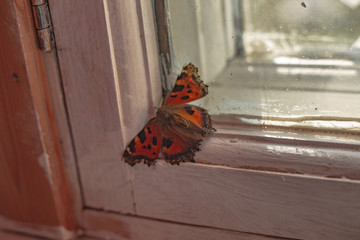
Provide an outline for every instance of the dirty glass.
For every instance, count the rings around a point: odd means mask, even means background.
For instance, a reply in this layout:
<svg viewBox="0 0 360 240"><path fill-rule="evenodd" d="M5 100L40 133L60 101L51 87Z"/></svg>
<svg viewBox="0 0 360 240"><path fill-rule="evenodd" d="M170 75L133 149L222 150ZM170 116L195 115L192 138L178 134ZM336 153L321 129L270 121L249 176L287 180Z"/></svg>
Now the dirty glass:
<svg viewBox="0 0 360 240"><path fill-rule="evenodd" d="M360 131L360 19L360 0L318 0L314 1L278 0L188 0L184 1L170 0L166 2L168 14L170 49L169 53L174 71L179 71L183 65L190 61L197 65L203 80L209 85L209 95L197 103L207 108L217 121L228 121L259 125L291 126L341 130L353 132Z"/></svg>

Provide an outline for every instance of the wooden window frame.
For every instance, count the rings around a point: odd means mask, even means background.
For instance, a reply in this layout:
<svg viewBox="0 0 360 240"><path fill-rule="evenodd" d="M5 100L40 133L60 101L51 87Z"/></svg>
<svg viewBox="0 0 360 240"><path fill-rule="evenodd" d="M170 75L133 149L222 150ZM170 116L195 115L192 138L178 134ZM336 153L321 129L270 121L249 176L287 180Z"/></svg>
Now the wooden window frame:
<svg viewBox="0 0 360 240"><path fill-rule="evenodd" d="M359 211L359 202L357 197L360 192L360 171L358 135L352 135L352 141L333 142L328 132L319 133L294 131L287 129L271 129L215 123L218 132L204 143L202 150L196 156L196 163L183 164L178 167L158 161L154 168L139 164L133 168L120 162L122 152L129 141L144 125L161 101L161 76L151 1L125 1L121 2L92 0L71 2L49 0L53 21L62 83L53 89L53 96L59 100L61 96L55 94L64 91L66 109L60 106L57 115L58 124L65 130L59 136L65 143L63 150L77 219L86 236L143 239L149 236L170 236L174 239L197 239L205 236L209 239L227 238L256 239L272 239L276 236L290 238L313 238L336 239L340 236L351 238L359 235L360 223L356 222ZM90 178L98 169L91 169L89 162L101 164L118 159L104 174L102 179ZM205 191L204 196L214 196L201 202L197 195L183 197L181 192L192 187ZM216 189L226 189L223 193L230 197L232 193L240 197L241 201L224 201L223 196L206 192L214 189L208 187L218 185ZM171 179L177 186L172 186L161 183L156 179ZM202 173L213 177L213 181L202 182ZM335 206L344 209L350 206L346 211L332 211ZM315 201L307 206L301 205L301 201ZM223 223L231 215L236 221ZM96 188L97 181L105 181L100 187ZM114 192L110 199L104 192ZM317 213L322 213L323 219L317 219ZM154 191L156 197L147 199ZM233 204L230 208L221 204ZM117 178L108 178L106 173ZM155 7L159 6L159 1L155 1ZM225 208L234 212L223 212ZM321 225L322 231L314 222ZM63 118L68 113L68 119Z"/></svg>
<svg viewBox="0 0 360 240"><path fill-rule="evenodd" d="M27 0L7 0L2 2L0 12L0 26L1 32L0 43L1 59L0 74L1 78L0 97L0 183L0 239L22 239L21 237L11 234L15 232L25 234L49 238L66 239L74 238L76 234L76 220L72 210L71 197L64 165L60 137L61 127L57 123L56 118L61 119L61 114L56 114L54 110L61 109L62 105L52 99L52 83L59 82L55 55L55 51L46 54L39 50L31 8L31 2Z"/></svg>

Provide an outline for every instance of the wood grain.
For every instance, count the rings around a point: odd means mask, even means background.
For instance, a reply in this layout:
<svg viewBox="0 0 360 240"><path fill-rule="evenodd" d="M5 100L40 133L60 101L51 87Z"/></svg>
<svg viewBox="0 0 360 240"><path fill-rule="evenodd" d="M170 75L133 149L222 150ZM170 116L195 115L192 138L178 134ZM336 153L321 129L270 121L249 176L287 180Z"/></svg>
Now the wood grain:
<svg viewBox="0 0 360 240"><path fill-rule="evenodd" d="M151 11L151 3L147 1L91 1L80 1L50 1L59 60L66 101L76 152L85 204L91 206L103 209L117 209L125 213L134 213L131 177L129 167L122 163L121 158L124 148L143 126L154 112L154 106L158 106L161 95L160 79L155 35Z"/></svg>
<svg viewBox="0 0 360 240"><path fill-rule="evenodd" d="M360 182L347 180L332 180L324 178L298 175L244 170L218 166L210 166L199 164L185 164L178 166L173 166L161 161L151 168L138 164L134 169L134 189L135 201L138 215L159 219L219 228L246 232L259 233L267 235L301 239L356 239L360 237Z"/></svg>
<svg viewBox="0 0 360 240"><path fill-rule="evenodd" d="M0 104L0 166L0 190L1 194L0 201L1 227L17 231L27 231L26 227L22 228L21 226L38 226L30 229L40 235L59 238L66 237L59 231L55 231L48 234L40 229L39 226L50 229L62 227L71 234L75 227L75 222L70 201L69 191L64 171L60 146L51 98L49 92L48 82L43 56L37 45L29 1L17 0L19 1L4 1L0 10L0 28L3 32L0 37L0 49L1 53L0 60L1 71L0 92L1 99ZM11 224L15 222L19 224Z"/></svg>
<svg viewBox="0 0 360 240"><path fill-rule="evenodd" d="M198 226L186 225L178 223L142 218L126 216L91 210L85 210L86 228L87 228L86 235L93 236L105 239L125 239L140 240L144 239L151 240L165 239L180 240L186 239L191 240L205 239L210 240L226 239L233 240L239 239L244 240L266 240L285 239L275 237L232 231L210 228Z"/></svg>

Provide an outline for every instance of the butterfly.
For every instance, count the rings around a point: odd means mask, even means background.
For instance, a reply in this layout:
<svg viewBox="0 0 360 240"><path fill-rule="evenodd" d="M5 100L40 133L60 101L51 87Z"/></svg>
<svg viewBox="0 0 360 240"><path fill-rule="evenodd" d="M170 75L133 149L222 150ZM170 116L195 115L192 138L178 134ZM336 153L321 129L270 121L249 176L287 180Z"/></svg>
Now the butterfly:
<svg viewBox="0 0 360 240"><path fill-rule="evenodd" d="M125 150L123 156L124 160L132 166L143 161L148 166L155 164L156 160L161 152L167 162L179 165L180 162L194 162L194 158L195 152L200 150L199 147L202 141L203 137L216 131L212 126L211 118L205 109L187 103L203 97L208 94L208 86L201 81L198 72L198 68L190 63L183 67L181 74L178 76L172 91L165 99L161 107L157 109L156 117L152 118L130 143Z"/></svg>

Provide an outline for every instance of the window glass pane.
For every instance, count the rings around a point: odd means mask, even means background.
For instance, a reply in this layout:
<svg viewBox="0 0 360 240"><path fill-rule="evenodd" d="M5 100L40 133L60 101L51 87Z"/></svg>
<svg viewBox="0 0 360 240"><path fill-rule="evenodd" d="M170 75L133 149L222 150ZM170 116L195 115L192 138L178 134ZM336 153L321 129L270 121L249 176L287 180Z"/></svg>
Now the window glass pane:
<svg viewBox="0 0 360 240"><path fill-rule="evenodd" d="M179 72L182 66L191 61L199 67L201 77L209 86L209 96L199 101L199 104L207 108L216 120L254 124L337 129L347 131L360 131L360 74L360 0L327 0L305 1L273 0L189 0L182 1L169 0L167 4L170 39L170 55L174 72Z"/></svg>

